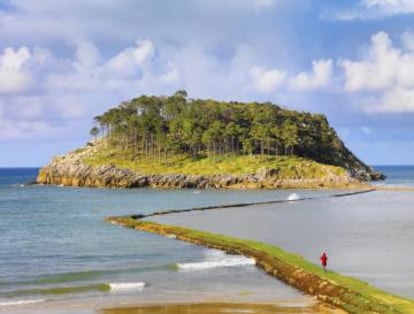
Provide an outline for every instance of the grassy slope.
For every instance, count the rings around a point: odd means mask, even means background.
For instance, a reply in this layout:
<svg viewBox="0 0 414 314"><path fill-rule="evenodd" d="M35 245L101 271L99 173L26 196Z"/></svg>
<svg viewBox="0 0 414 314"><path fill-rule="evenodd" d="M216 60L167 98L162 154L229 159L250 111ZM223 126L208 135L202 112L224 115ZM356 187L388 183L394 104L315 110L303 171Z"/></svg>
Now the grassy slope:
<svg viewBox="0 0 414 314"><path fill-rule="evenodd" d="M304 291L318 296L322 300L340 307L351 313L414 313L414 302L385 292L354 278L341 275L331 271L324 273L321 268L309 262L300 256L284 251L278 247L250 240L244 240L226 236L179 227L163 225L152 222L136 220L128 217L111 217L108 221L128 227L148 232L164 235L174 234L178 239L197 244L222 249L228 252L246 255L255 257L258 265L274 276Z"/></svg>
<svg viewBox="0 0 414 314"><path fill-rule="evenodd" d="M253 174L264 169L278 169L277 176L281 179L291 179L298 178L319 179L325 177L328 173L342 176L346 174L345 170L338 167L320 164L314 161L292 156L248 156L220 155L215 157L207 158L192 159L183 155L177 155L171 156L167 159L155 157L153 158L140 158L139 160L131 161L123 155L120 155L114 151L100 149L91 155L85 158L85 162L94 166L99 166L111 163L120 168L129 169L137 173L144 174L174 174L197 175L216 175L221 174L240 175Z"/></svg>

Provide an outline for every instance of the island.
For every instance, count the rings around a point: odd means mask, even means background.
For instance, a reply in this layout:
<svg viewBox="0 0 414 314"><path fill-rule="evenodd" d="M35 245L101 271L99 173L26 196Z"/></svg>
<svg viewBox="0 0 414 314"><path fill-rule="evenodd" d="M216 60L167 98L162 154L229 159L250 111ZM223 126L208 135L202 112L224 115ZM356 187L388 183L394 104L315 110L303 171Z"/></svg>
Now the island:
<svg viewBox="0 0 414 314"><path fill-rule="evenodd" d="M360 160L347 148L323 115L285 109L269 102L265 103L190 99L185 91L180 90L169 96L142 96L126 101L94 118L94 125L89 132L92 138L85 146L62 156L54 157L51 162L39 171L37 183L71 186L131 188L138 187L169 188L226 188L249 189L308 188L357 188L369 181L384 179L384 175L375 171Z"/></svg>

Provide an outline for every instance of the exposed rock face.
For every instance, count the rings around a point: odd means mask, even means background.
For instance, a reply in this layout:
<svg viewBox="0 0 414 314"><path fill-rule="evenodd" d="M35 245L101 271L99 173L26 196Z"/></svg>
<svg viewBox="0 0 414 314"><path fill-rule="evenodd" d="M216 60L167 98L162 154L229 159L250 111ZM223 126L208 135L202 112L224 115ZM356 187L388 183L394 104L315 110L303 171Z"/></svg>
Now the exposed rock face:
<svg viewBox="0 0 414 314"><path fill-rule="evenodd" d="M196 175L170 174L157 175L139 174L127 169L121 169L111 164L96 167L89 165L83 161L86 156L91 153L92 147L87 147L63 156L53 158L50 164L41 169L38 176L37 182L41 184L51 184L68 186L89 187L133 188L144 187L164 188L168 189L191 188L203 189L208 188L237 188L241 189L260 188L288 188L351 187L357 185L358 181L346 174L342 175L338 175L332 171L330 167L326 166L324 178L302 178L299 176L287 179L283 179L279 178L277 169L267 169L261 170L255 173L237 176L225 174L208 176Z"/></svg>
<svg viewBox="0 0 414 314"><path fill-rule="evenodd" d="M343 145L343 155L342 159L346 162L338 163L342 164L345 169L349 172L350 176L358 180L363 181L374 181L383 180L387 177L384 174L377 172L372 168L366 165L360 160L348 149Z"/></svg>

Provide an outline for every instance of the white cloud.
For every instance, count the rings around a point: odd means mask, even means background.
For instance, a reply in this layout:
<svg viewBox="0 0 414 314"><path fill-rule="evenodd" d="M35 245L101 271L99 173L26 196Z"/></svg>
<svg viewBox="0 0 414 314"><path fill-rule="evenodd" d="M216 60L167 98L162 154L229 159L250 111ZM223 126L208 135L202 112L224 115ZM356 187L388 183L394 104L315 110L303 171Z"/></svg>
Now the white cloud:
<svg viewBox="0 0 414 314"><path fill-rule="evenodd" d="M253 86L256 90L261 93L269 93L273 92L284 83L286 76L286 72L278 69L267 70L261 67L257 66L252 66L249 72L251 77Z"/></svg>
<svg viewBox="0 0 414 314"><path fill-rule="evenodd" d="M383 95L380 105L376 109L375 107L375 112L381 112L385 113L390 112L399 113L414 112L414 89L406 89L397 87L388 91Z"/></svg>
<svg viewBox="0 0 414 314"><path fill-rule="evenodd" d="M52 129L54 128L38 117L42 115L42 109L36 104L26 103L19 104L13 101L8 101L7 104L0 101L0 140L10 140L29 139L35 137L53 134Z"/></svg>
<svg viewBox="0 0 414 314"><path fill-rule="evenodd" d="M371 36L371 46L367 56L358 61L342 60L338 63L345 70L345 89L352 92L359 91L364 91L383 90L393 88L398 86L408 88L414 87L414 55L409 52L404 52L394 47L387 33L381 32Z"/></svg>
<svg viewBox="0 0 414 314"><path fill-rule="evenodd" d="M325 10L321 15L322 18L332 20L347 21L360 20L365 21L390 17L398 15L413 14L414 12L414 1L410 0L360 0L360 1L348 8L334 9Z"/></svg>
<svg viewBox="0 0 414 314"><path fill-rule="evenodd" d="M359 20L370 20L384 18L393 16L397 15L412 14L414 13L414 1L410 0L361 0L351 7L337 10L329 11L325 11L322 15L323 18L346 21Z"/></svg>
<svg viewBox="0 0 414 314"><path fill-rule="evenodd" d="M167 65L167 68L165 72L161 75L161 79L168 83L173 84L178 82L180 78L180 74L178 68L171 62L170 61Z"/></svg>
<svg viewBox="0 0 414 314"><path fill-rule="evenodd" d="M100 112L103 104L109 99L109 102L113 101L110 94L104 90L101 90L101 94L97 91L86 96L84 93L80 98L79 93L75 93L60 91L53 91L31 95L17 96L0 99L0 141L21 140L46 140L57 139L66 140L73 137L87 138L87 132L90 127L92 121L92 117Z"/></svg>
<svg viewBox="0 0 414 314"><path fill-rule="evenodd" d="M414 51L414 32L410 30L409 31L405 31L401 36L402 43L405 49L409 50L410 51Z"/></svg>
<svg viewBox="0 0 414 314"><path fill-rule="evenodd" d="M192 97L210 97L215 90L217 95L222 92L227 87L229 91L234 84L236 84L237 80L232 80L232 75L235 69L228 65L223 63L215 56L206 52L201 46L190 44L178 49L174 49L168 53L169 63L163 71L160 71L162 82L153 77L148 75L145 81L146 86L152 86L152 90L158 84L163 82L171 84L176 88L186 89Z"/></svg>
<svg viewBox="0 0 414 314"><path fill-rule="evenodd" d="M85 41L81 41L78 45L76 51L76 58L80 65L84 66L89 67L95 66L100 60L100 53L96 46L91 42Z"/></svg>
<svg viewBox="0 0 414 314"><path fill-rule="evenodd" d="M365 56L358 60L343 60L339 61L339 66L343 68L345 82L344 87L346 91L357 94L360 93L365 94L361 98L360 104L363 110L370 113L380 112L384 113L389 112L414 112L414 52L407 48L408 43L403 41L403 45L406 50L395 47L391 41L387 33L381 32L371 36L371 44ZM402 36L410 36L406 34Z"/></svg>
<svg viewBox="0 0 414 314"><path fill-rule="evenodd" d="M54 63L60 66L59 70L49 68L45 73L45 87L48 89L56 89L62 91L70 91L93 92L99 90L116 92L125 91L132 87L134 91L139 83L151 72L157 72L155 64L159 60L154 60L155 48L150 40L138 40L134 46L127 47L123 49L115 55L103 60L97 47L92 42L82 42L77 47L75 54L75 60L58 60ZM172 84L177 71L168 61L159 61L164 74L156 79L161 79L167 84Z"/></svg>
<svg viewBox="0 0 414 314"><path fill-rule="evenodd" d="M31 79L30 75L26 72L24 68L26 64L27 64L31 57L31 53L27 47L22 47L15 51L13 48L9 47L9 48L4 49L3 54L0 55L0 93L11 93L20 92L25 90L29 87L31 83Z"/></svg>
<svg viewBox="0 0 414 314"><path fill-rule="evenodd" d="M321 60L316 60L312 62L312 71L309 73L305 72L301 72L296 75L292 76L287 72L283 70L275 68L276 69L268 69L258 66L252 66L249 70L250 82L256 91L263 94L275 92L278 88L279 92L288 90L292 90L305 92L309 92L317 90L323 90L332 86L333 76L333 62L331 59L325 60Z"/></svg>
<svg viewBox="0 0 414 314"><path fill-rule="evenodd" d="M22 42L29 47L43 47L52 53L42 68L35 71L36 85L47 92L53 89L57 92L78 92L81 99L85 93L99 89L111 91L119 97L159 91L163 94L174 92L173 88L186 88L196 97L238 98L252 92L248 69L259 61L269 65L277 56L268 52L285 37L277 36L277 41L261 40L257 33L258 28L265 37L275 38L275 33L285 33L277 27L268 30L262 17L274 23L273 17L269 14L276 7L283 9L285 13L301 5L279 0L198 0L160 3L152 0L128 1L121 6L114 0L90 0L84 1L62 0L44 5L40 0L9 0L11 11L0 12L0 16L4 16L0 30L1 42ZM233 63L242 54L238 49L244 45L250 52L250 57ZM32 61L31 70L35 67L40 68L40 63ZM138 38L146 38L132 44ZM51 67L51 58L55 59Z"/></svg>
<svg viewBox="0 0 414 314"><path fill-rule="evenodd" d="M387 15L385 16L400 14L407 14L414 13L414 2L411 0L362 0L361 3L362 6L370 10L376 10L378 15Z"/></svg>
<svg viewBox="0 0 414 314"><path fill-rule="evenodd" d="M60 133L56 130L63 130L76 119L85 119L90 120L93 115L101 112L97 108L107 103L113 105L117 103L113 101L113 93L121 99L126 99L136 94L143 74L135 75L136 71L142 71L146 76L156 72L150 61L154 53L154 48L151 42L147 40L138 40L135 46L126 48L114 56L103 61L98 49L93 43L86 41L79 42L74 52L73 58L59 58L47 50L38 47L31 49L24 47L18 49L8 48L0 55L0 109L1 114L0 133L0 140L9 139L18 139L38 137L52 137ZM174 68L165 62L165 71L169 80L173 80ZM30 86L30 93L26 92ZM162 61L160 66L164 68Z"/></svg>
<svg viewBox="0 0 414 314"><path fill-rule="evenodd" d="M57 134L57 129L48 124L43 121L36 121L32 122L22 121L16 121L4 120L0 122L0 140L25 140L34 138L44 137L48 134Z"/></svg>
<svg viewBox="0 0 414 314"><path fill-rule="evenodd" d="M31 79L25 74L18 71L5 69L0 69L0 93L11 93L20 92L25 90L29 87L31 83Z"/></svg>
<svg viewBox="0 0 414 314"><path fill-rule="evenodd" d="M136 47L133 51L133 55L135 63L138 65L142 65L147 59L151 58L154 54L154 47L151 41L147 39L145 40L141 40L137 41L136 46Z"/></svg>
<svg viewBox="0 0 414 314"><path fill-rule="evenodd" d="M24 64L29 60L31 55L29 49L26 47L22 47L16 51L15 52L13 48L9 47L9 48L4 49L3 53L0 57L0 65L2 68L18 70L21 69Z"/></svg>
<svg viewBox="0 0 414 314"><path fill-rule="evenodd" d="M150 40L138 40L135 47L129 47L122 51L106 63L105 67L113 73L122 77L129 77L135 75L138 68L142 67L146 61L150 60L154 55L154 46Z"/></svg>
<svg viewBox="0 0 414 314"><path fill-rule="evenodd" d="M332 60L320 60L312 62L312 72L310 73L302 72L290 79L289 84L291 88L295 90L306 91L315 90L328 87L331 82L333 73Z"/></svg>

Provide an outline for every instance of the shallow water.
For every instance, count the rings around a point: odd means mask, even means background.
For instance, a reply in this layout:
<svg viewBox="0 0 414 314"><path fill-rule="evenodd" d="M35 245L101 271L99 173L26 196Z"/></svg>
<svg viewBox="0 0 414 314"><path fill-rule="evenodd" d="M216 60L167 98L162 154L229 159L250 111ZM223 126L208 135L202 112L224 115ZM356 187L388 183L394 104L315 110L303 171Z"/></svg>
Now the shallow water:
<svg viewBox="0 0 414 314"><path fill-rule="evenodd" d="M293 299L310 300L299 292L267 276L251 265L240 263L231 267L224 267L228 256L219 256L204 248L146 233L134 231L105 223L104 218L108 216L173 209L288 198L289 191L168 191L143 189L129 190L76 188L49 186L25 186L25 182L33 180L38 169L0 169L0 275L0 312L15 313L20 310L61 311L57 304L81 311L106 305L169 301L200 301L220 299L237 300L278 300ZM214 267L190 271L181 270L176 265L194 263L201 265L206 262ZM332 192L306 191L308 195L325 195ZM146 284L143 289L138 289L141 282Z"/></svg>
<svg viewBox="0 0 414 314"><path fill-rule="evenodd" d="M338 198L329 198L239 208L154 217L157 222L177 225L271 243L290 251L298 253L314 263L319 263L319 256L324 249L329 253L328 267L343 274L359 278L385 290L414 299L414 211L412 207L414 200L414 192L388 192L384 191Z"/></svg>
<svg viewBox="0 0 414 314"><path fill-rule="evenodd" d="M245 237L258 238L301 253L310 260L316 260L321 249L327 249L330 257L329 266L336 270L372 280L379 284L401 285L411 295L414 270L407 265L413 264L411 254L404 256L405 261L398 260L393 263L384 263L382 258L402 257L412 240L414 218L409 208L412 194L383 192L335 199L326 198L339 191L238 191L193 190L171 191L142 189L130 190L76 188L49 186L26 186L25 183L34 179L38 169L0 169L0 313L90 313L103 306L124 305L143 303L224 301L248 302L289 301L306 306L312 299L266 275L248 263L233 267L226 267L228 258L213 251L178 241L114 226L104 222L105 216L146 213L162 210L273 200L287 200L294 192L300 197L321 197L316 200L212 211L165 217L177 224L188 224L192 227L226 232ZM198 265L194 271L179 269L178 264ZM400 280L404 269L409 282ZM138 289L140 283L145 283L144 289ZM216 265L209 268L199 265ZM390 272L391 268L399 272Z"/></svg>

